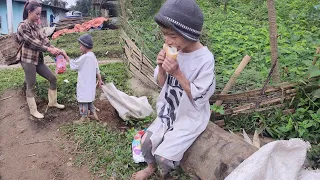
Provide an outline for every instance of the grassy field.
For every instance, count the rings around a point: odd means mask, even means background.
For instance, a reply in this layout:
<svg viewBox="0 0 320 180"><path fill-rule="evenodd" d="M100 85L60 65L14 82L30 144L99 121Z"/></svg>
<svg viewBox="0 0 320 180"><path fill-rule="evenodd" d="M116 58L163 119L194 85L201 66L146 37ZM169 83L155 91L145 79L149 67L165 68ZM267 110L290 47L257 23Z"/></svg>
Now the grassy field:
<svg viewBox="0 0 320 180"><path fill-rule="evenodd" d="M53 41L52 42L53 45L59 48L66 50L67 54L72 58L80 57L81 53L79 49L79 44L77 40L82 34L88 33L92 35L94 43L94 47L93 51L99 60L104 60L112 58L116 58L118 59L122 57L122 52L123 52L122 48L120 44L119 35L119 30L102 30L98 31L78 33L67 34L58 38Z"/></svg>

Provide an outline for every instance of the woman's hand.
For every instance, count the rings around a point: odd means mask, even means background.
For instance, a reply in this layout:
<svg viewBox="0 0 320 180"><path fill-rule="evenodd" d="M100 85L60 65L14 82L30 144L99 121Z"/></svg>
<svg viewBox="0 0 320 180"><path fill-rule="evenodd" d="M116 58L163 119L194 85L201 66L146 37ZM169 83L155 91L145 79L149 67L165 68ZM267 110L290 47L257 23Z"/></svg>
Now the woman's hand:
<svg viewBox="0 0 320 180"><path fill-rule="evenodd" d="M57 56L58 55L62 53L63 52L59 49L54 47L48 47L47 51L53 55Z"/></svg>

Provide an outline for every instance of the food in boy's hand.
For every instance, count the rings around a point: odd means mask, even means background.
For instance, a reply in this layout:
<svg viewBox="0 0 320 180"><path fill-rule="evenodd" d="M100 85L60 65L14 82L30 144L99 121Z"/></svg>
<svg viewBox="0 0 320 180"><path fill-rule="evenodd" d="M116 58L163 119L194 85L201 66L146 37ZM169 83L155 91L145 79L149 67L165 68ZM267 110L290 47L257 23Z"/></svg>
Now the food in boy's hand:
<svg viewBox="0 0 320 180"><path fill-rule="evenodd" d="M178 52L176 47L171 47L166 44L163 44L163 48L166 52L166 56L167 56L175 60L177 59Z"/></svg>

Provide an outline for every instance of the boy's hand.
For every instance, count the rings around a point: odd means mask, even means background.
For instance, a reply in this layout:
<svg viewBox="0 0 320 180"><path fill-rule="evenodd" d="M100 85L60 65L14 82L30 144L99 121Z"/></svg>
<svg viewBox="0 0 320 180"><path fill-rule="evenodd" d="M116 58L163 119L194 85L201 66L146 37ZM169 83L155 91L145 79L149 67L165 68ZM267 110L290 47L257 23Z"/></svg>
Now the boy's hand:
<svg viewBox="0 0 320 180"><path fill-rule="evenodd" d="M178 61L170 58L171 57L166 57L162 65L162 68L167 72L173 76L175 77L179 72L180 74L180 70L179 66Z"/></svg>
<svg viewBox="0 0 320 180"><path fill-rule="evenodd" d="M102 88L102 85L104 85L103 81L101 80L102 79L98 80L97 84L99 88Z"/></svg>
<svg viewBox="0 0 320 180"><path fill-rule="evenodd" d="M160 68L163 63L165 59L166 55L166 53L164 49L162 49L159 53L157 57L157 63L159 66Z"/></svg>
<svg viewBox="0 0 320 180"><path fill-rule="evenodd" d="M65 58L68 63L70 60L70 59L67 54L65 50L61 50L62 52L62 54Z"/></svg>

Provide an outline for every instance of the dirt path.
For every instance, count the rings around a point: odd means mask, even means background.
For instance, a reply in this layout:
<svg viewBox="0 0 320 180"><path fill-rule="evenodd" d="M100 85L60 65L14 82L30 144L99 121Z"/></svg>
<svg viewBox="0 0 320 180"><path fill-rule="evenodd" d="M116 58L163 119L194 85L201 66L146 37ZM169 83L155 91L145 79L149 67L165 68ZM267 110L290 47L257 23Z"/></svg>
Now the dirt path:
<svg viewBox="0 0 320 180"><path fill-rule="evenodd" d="M99 60L98 63L101 64L107 64L112 63L123 62L123 60L119 59L111 59L109 60ZM21 68L21 65L19 64L9 66L1 64L0 65L0 70L8 69L12 69ZM55 65L55 63L45 63L48 65Z"/></svg>
<svg viewBox="0 0 320 180"><path fill-rule="evenodd" d="M18 91L6 91L0 98L12 97L8 99L0 102L0 179L3 180L58 180L89 180L94 178L88 171L88 167L76 167L72 165L74 147L73 143L68 141L62 137L58 129L61 124L69 122L77 118L75 114L76 110L71 108L67 108L63 111L51 109L48 112L52 115L47 115L45 120L41 122L30 120L28 110L24 96ZM44 112L44 107L40 108L40 112Z"/></svg>

